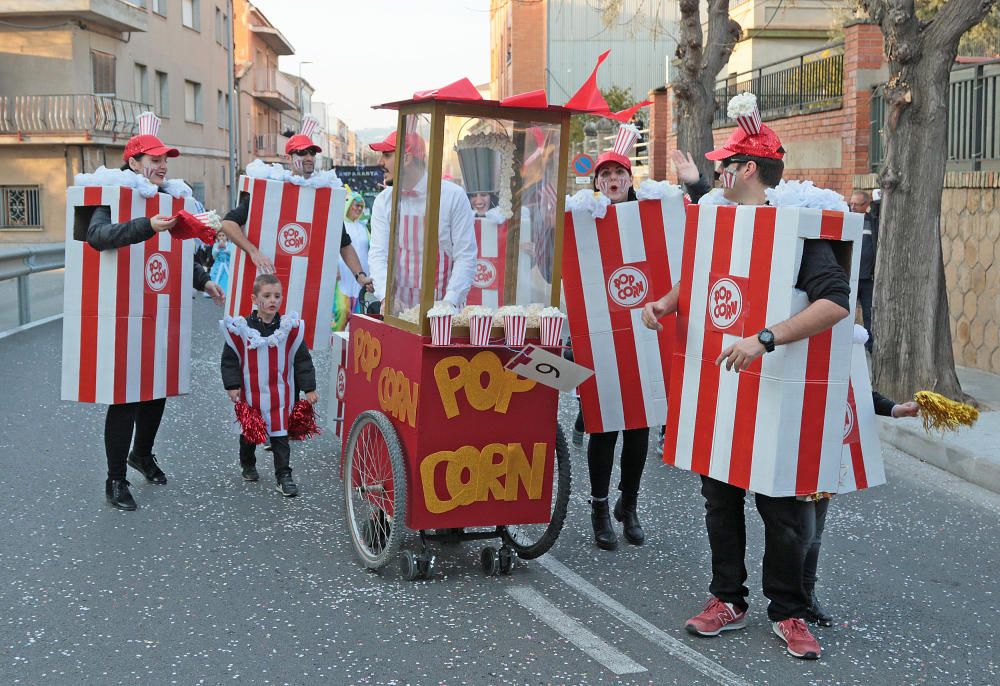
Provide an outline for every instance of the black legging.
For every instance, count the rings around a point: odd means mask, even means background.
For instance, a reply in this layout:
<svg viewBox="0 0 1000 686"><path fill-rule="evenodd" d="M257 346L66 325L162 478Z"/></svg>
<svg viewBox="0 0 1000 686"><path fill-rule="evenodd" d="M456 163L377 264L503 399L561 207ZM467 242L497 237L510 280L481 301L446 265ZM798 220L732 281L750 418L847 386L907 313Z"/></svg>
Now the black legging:
<svg viewBox="0 0 1000 686"><path fill-rule="evenodd" d="M105 427L105 441L109 479L116 480L126 479L126 462L133 440L134 430L134 449L137 455L144 456L152 454L153 445L164 410L166 398L153 400L110 405L107 412Z"/></svg>
<svg viewBox="0 0 1000 686"><path fill-rule="evenodd" d="M588 461L592 498L608 498L614 459L614 453L619 431L590 434L588 449ZM621 476L618 488L624 495L637 496L648 450L649 428L623 430L623 445L621 459Z"/></svg>

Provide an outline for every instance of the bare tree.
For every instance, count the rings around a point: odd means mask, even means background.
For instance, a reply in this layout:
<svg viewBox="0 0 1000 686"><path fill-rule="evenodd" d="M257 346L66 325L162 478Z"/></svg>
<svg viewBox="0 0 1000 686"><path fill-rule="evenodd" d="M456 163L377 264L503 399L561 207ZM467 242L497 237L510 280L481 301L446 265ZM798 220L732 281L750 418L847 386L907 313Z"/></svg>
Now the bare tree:
<svg viewBox="0 0 1000 686"><path fill-rule="evenodd" d="M859 0L860 5L881 28L891 76L883 91L887 102L887 153L878 181L883 191L880 235L873 309L875 323L874 362L874 386L891 397L906 399L919 389L931 389L954 398L965 398L955 371L940 231L941 200L947 156L947 129L950 74L962 36L985 17L997 0L949 0L926 22L917 17L914 0Z"/></svg>
<svg viewBox="0 0 1000 686"><path fill-rule="evenodd" d="M716 108L715 87L717 74L728 62L736 42L740 39L742 32L740 25L729 17L729 0L708 0L707 42L703 33L699 0L680 0L680 33L676 55L680 65L672 82L674 96L677 102L677 149L691 152L702 174L709 178L713 170L711 162L703 156L713 148L712 124Z"/></svg>

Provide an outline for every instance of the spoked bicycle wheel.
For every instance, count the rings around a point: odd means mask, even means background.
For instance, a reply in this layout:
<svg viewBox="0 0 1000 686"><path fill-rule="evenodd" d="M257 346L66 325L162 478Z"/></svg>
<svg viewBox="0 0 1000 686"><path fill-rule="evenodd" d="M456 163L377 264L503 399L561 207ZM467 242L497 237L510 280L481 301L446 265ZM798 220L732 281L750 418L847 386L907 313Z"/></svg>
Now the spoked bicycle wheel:
<svg viewBox="0 0 1000 686"><path fill-rule="evenodd" d="M344 479L345 509L347 528L355 549L365 567L372 569L382 568L394 559L405 534L406 478L403 451L394 427L385 415L376 411L365 411L356 418L348 436Z"/></svg>
<svg viewBox="0 0 1000 686"><path fill-rule="evenodd" d="M555 471L550 520L547 524L521 525L512 525L500 527L501 536L504 542L516 551L519 558L526 559L534 559L546 553L556 541L564 524L569 500L571 484L571 467L568 447L561 428L557 426L556 437Z"/></svg>

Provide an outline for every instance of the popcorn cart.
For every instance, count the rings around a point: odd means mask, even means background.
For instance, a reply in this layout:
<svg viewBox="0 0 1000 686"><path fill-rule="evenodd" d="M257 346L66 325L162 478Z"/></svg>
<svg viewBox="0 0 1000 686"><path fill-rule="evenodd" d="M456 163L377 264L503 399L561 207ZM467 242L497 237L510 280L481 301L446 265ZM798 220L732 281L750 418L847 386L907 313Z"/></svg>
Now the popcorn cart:
<svg viewBox="0 0 1000 686"><path fill-rule="evenodd" d="M483 547L480 558L486 574L509 573L518 557L531 560L551 548L563 525L570 491L570 463L567 445L557 422L558 389L519 375L507 367L537 350L559 353L564 317L558 311L570 110L544 104L485 101L469 86L460 93L446 88L382 107L399 110L390 232L382 250L386 271L382 317L353 314L345 352L331 371L342 440L342 469L347 529L363 565L378 570L398 558L403 576L410 579L432 575L434 561L428 543L499 539L500 545ZM419 533L419 552L400 549L407 529ZM378 261L378 240L373 232L371 261Z"/></svg>

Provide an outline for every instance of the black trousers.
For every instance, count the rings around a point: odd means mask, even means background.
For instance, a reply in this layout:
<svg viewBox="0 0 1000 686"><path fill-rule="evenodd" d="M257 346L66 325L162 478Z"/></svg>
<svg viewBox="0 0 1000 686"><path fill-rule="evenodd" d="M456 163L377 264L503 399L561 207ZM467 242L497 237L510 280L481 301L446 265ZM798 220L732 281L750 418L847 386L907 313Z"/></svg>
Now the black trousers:
<svg viewBox="0 0 1000 686"><path fill-rule="evenodd" d="M825 521L831 498L823 498L815 502L815 532L811 544L806 553L803 574L804 589L808 597L813 593L817 579L818 560L822 543L821 539L825 526Z"/></svg>
<svg viewBox="0 0 1000 686"><path fill-rule="evenodd" d="M806 552L813 540L815 528L815 511L813 502L800 501L793 497L776 498L755 494L755 505L764 523L765 543L763 562L763 593L770 601L767 612L771 621L804 617L808 604L803 582L803 572ZM746 537L744 506L746 491L702 475L702 492L706 502L706 521L712 557L712 578L710 592L724 602L731 603L742 610L747 608L748 589L745 585L747 574L745 563Z"/></svg>
<svg viewBox="0 0 1000 686"><path fill-rule="evenodd" d="M858 294L859 302L862 312L863 326L869 331L869 339L865 346L868 351L871 351L874 338L874 334L872 326L873 279L859 279L859 292Z"/></svg>
<svg viewBox="0 0 1000 686"><path fill-rule="evenodd" d="M618 488L626 496L636 497L639 491L641 478L647 455L649 439L649 428L623 430L623 445L621 457L621 475ZM596 498L608 498L614 459L614 452L619 432L591 433L588 445L588 463L591 485L591 497Z"/></svg>
<svg viewBox="0 0 1000 686"><path fill-rule="evenodd" d="M270 445L274 460L274 468L276 478L286 475L291 475L292 471L290 467L290 445L288 436L270 436ZM239 454L241 466L256 466L255 444L246 441L241 434L240 439L240 449Z"/></svg>
<svg viewBox="0 0 1000 686"><path fill-rule="evenodd" d="M127 458L131 448L139 456L151 455L155 438L163 415L166 398L154 400L110 405L107 410L104 435L107 461L108 480L121 480L126 478Z"/></svg>

